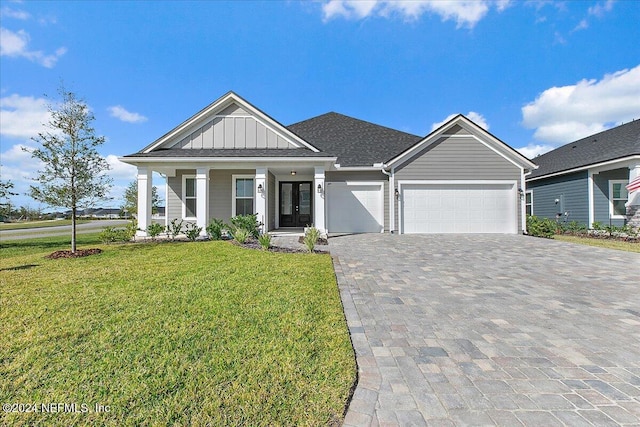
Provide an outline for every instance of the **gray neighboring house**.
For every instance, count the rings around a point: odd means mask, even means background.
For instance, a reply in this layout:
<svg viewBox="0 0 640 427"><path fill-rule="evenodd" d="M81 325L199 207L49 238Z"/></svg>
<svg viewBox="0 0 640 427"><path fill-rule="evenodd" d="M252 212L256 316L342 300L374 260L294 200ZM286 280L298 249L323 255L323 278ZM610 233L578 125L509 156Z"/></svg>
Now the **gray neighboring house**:
<svg viewBox="0 0 640 427"><path fill-rule="evenodd" d="M177 217L204 227L213 218L227 220L234 215L257 213L265 231L298 228L313 224L324 232L358 233L363 232L430 233L521 233L525 230L524 176L535 167L534 163L462 115L456 116L424 137L410 134L335 113L328 113L288 126L284 126L233 92L229 92L138 152L119 159L138 168L138 223L143 231L151 221L151 179L153 170L167 176L166 212L165 222Z"/></svg>
<svg viewBox="0 0 640 427"><path fill-rule="evenodd" d="M595 221L605 225L612 224L618 226L631 222L640 226L640 214L637 203L629 206L629 196L626 186L635 178L640 175L640 120L639 119L567 144L533 159L540 166L526 178L526 188L527 212L536 216L557 219L566 222L576 221L591 227Z"/></svg>

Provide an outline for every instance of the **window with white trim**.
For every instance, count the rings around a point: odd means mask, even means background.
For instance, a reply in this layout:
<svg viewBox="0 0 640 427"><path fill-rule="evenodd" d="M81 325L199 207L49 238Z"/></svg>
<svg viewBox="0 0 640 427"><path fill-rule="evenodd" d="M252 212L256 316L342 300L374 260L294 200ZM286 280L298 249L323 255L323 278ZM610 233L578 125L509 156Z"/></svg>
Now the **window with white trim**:
<svg viewBox="0 0 640 427"><path fill-rule="evenodd" d="M529 216L533 215L533 196L532 191L526 191L525 194L525 205L526 215Z"/></svg>
<svg viewBox="0 0 640 427"><path fill-rule="evenodd" d="M196 219L197 215L197 188L196 177L192 175L183 175L183 192L182 196L183 206L183 219Z"/></svg>
<svg viewBox="0 0 640 427"><path fill-rule="evenodd" d="M625 204L628 200L628 192L626 188L628 181L624 180L609 180L609 193L610 215L611 218L615 218L622 219L626 217L626 208Z"/></svg>
<svg viewBox="0 0 640 427"><path fill-rule="evenodd" d="M234 176L233 204L232 205L232 216L254 214L254 176Z"/></svg>

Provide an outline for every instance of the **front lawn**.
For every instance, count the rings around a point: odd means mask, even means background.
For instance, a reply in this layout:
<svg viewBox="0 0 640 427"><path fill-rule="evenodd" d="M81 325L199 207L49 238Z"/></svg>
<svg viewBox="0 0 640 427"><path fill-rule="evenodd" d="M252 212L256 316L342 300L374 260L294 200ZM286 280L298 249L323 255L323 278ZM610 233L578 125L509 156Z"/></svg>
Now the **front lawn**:
<svg viewBox="0 0 640 427"><path fill-rule="evenodd" d="M631 252L640 252L640 243L622 241L611 239L604 239L566 235L554 235L553 239L561 241L586 245L626 251Z"/></svg>
<svg viewBox="0 0 640 427"><path fill-rule="evenodd" d="M77 259L44 260L44 256L57 249L67 249L63 237L17 242L2 242L0 257L0 323L3 329L0 344L0 395L2 403L32 404L76 404L53 413L0 413L0 425L316 425L339 424L355 377L355 363L329 255L268 253L240 248L226 242L135 244L105 246L97 244L95 234L82 236L82 247L101 247L103 254Z"/></svg>

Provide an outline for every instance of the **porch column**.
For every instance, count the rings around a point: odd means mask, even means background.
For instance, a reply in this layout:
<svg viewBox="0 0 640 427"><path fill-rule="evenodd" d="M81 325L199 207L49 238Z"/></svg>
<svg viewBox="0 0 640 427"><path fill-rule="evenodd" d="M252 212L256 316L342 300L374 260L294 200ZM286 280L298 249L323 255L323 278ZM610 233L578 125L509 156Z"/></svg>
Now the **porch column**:
<svg viewBox="0 0 640 427"><path fill-rule="evenodd" d="M197 226L202 227L200 234L202 236L206 236L206 228L208 219L209 201L209 168L196 168L196 210Z"/></svg>
<svg viewBox="0 0 640 427"><path fill-rule="evenodd" d="M325 218L325 172L324 167L316 165L314 175L314 182L312 190L314 195L314 221L315 227L322 233L327 233ZM318 189L320 185L320 190Z"/></svg>
<svg viewBox="0 0 640 427"><path fill-rule="evenodd" d="M138 196L137 219L139 229L136 233L136 235L146 237L147 235L147 227L151 224L152 210L152 172L151 168L138 166L137 175Z"/></svg>
<svg viewBox="0 0 640 427"><path fill-rule="evenodd" d="M635 182L632 184L633 180L640 179L640 162L638 162L629 166L629 181L631 189L628 194L628 200L626 204L626 217L627 223L633 227L640 228L640 189L636 188Z"/></svg>
<svg viewBox="0 0 640 427"><path fill-rule="evenodd" d="M266 167L257 167L255 174L255 188L254 186L255 211L257 214L257 220L263 224L261 230L264 234L268 229L268 220L267 216L268 212L267 207L267 175L268 171Z"/></svg>

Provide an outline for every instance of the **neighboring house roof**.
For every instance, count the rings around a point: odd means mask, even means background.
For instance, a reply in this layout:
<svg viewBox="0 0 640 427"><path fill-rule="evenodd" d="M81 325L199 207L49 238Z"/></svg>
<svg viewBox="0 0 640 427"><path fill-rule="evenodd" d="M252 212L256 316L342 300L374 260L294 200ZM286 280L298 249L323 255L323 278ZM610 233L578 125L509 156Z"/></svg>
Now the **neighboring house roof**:
<svg viewBox="0 0 640 427"><path fill-rule="evenodd" d="M409 148L419 141L421 137L333 112L325 114L287 126L290 130L327 154L337 156L337 163L343 166L371 166L377 163L383 163Z"/></svg>
<svg viewBox="0 0 640 427"><path fill-rule="evenodd" d="M571 171L580 168L635 155L640 155L640 120L636 120L567 144L533 159L539 167L526 179L530 180L548 175Z"/></svg>

